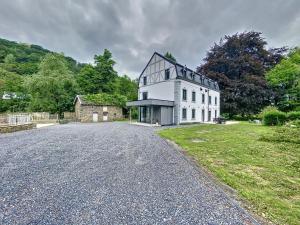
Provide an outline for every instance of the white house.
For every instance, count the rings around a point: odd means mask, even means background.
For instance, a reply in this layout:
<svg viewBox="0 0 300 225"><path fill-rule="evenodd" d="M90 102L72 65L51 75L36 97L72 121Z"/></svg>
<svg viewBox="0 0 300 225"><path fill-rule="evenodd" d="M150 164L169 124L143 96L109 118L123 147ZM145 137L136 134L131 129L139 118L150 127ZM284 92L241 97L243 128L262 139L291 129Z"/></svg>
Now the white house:
<svg viewBox="0 0 300 225"><path fill-rule="evenodd" d="M178 63L174 62L160 54L155 52L139 77L138 101L127 102L128 107L137 106L139 110L139 122L150 123L157 123L163 125L190 123L200 122L202 123L209 122L213 122L213 119L220 116L220 93L218 83Z"/></svg>

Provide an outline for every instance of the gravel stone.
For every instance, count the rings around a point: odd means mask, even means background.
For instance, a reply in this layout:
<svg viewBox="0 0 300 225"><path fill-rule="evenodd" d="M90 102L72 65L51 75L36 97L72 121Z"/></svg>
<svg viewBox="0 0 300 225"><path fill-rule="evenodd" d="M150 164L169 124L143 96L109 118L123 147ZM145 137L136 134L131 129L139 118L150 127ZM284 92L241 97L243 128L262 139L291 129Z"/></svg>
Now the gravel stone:
<svg viewBox="0 0 300 225"><path fill-rule="evenodd" d="M234 200L227 195L202 172L194 167L184 156L166 141L159 137L154 131L160 128L136 126L121 122L109 122L94 124L83 124L77 123L53 126L7 134L0 134L0 224L212 224L259 224L256 220Z"/></svg>

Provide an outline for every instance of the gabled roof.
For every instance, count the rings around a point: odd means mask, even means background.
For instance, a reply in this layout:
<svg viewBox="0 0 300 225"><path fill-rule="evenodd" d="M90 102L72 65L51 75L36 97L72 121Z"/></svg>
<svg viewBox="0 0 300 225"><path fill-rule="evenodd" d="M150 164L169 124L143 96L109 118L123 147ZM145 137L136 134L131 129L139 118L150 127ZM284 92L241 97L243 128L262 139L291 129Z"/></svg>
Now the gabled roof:
<svg viewBox="0 0 300 225"><path fill-rule="evenodd" d="M74 103L75 105L76 101L79 101L80 105L87 106L93 106L91 105L98 106L106 106L111 104L102 104L101 102L101 104L93 102L87 101L84 97L84 95L76 95L75 100L74 98Z"/></svg>
<svg viewBox="0 0 300 225"><path fill-rule="evenodd" d="M214 90L219 91L219 87L217 82L209 78L203 74L201 74L190 69L183 65L173 61L167 58L161 54L157 52L154 52L154 53L145 67L139 77L139 81L141 77L145 70L148 66L155 55L157 55L175 66L176 70L176 78L179 79L185 80L190 82L195 83L200 85ZM184 75L183 71L186 71L186 75Z"/></svg>

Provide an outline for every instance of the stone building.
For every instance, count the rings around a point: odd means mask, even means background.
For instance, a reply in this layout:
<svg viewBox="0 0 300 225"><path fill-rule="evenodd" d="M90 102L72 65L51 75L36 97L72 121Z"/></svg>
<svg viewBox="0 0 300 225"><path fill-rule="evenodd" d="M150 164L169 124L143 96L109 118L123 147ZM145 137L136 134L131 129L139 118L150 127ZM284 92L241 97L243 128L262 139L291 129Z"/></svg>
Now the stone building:
<svg viewBox="0 0 300 225"><path fill-rule="evenodd" d="M85 99L83 95L77 95L74 101L75 105L75 110L76 120L80 122L96 122L111 121L123 118L123 110L121 107L113 105L105 104L98 104L94 102L90 102Z"/></svg>

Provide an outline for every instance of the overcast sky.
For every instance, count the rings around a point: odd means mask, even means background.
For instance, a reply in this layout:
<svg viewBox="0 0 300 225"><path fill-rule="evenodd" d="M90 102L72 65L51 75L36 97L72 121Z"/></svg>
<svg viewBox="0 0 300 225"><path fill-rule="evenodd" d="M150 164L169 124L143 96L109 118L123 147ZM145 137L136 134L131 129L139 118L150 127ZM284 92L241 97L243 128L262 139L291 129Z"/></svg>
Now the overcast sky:
<svg viewBox="0 0 300 225"><path fill-rule="evenodd" d="M290 46L290 47L300 45L300 0L187 0L151 0L113 0L90 0L86 1L80 0L0 0L0 37L20 42L38 44L52 51L63 52L81 62L92 62L95 54L102 53L104 48L109 49L117 62L116 69L121 74L125 73L134 78L138 76L153 53L157 51L163 54L167 51L171 52L181 64L185 64L194 70L202 61L208 49L224 35L249 30L261 31L271 47Z"/></svg>

